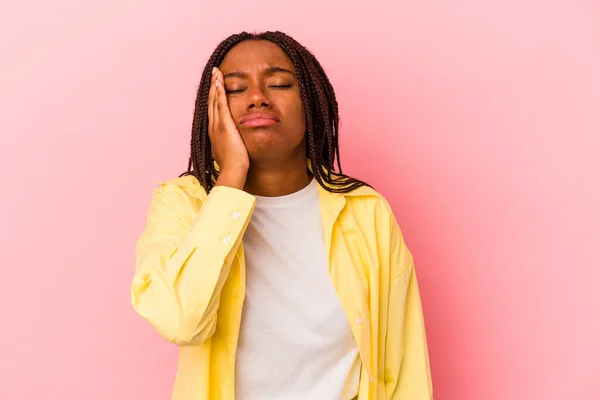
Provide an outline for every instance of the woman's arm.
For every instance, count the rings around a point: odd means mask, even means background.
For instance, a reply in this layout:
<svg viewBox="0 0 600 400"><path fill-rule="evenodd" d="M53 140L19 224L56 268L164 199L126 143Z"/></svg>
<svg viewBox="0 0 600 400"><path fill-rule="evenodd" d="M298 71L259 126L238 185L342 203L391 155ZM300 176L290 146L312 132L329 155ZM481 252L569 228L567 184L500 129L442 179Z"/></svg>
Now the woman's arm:
<svg viewBox="0 0 600 400"><path fill-rule="evenodd" d="M391 400L432 400L432 389L426 336L419 292L414 266L410 266L403 274L392 281L390 285L390 301L388 327L386 345L386 388L387 398ZM403 304L403 309L399 308Z"/></svg>
<svg viewBox="0 0 600 400"><path fill-rule="evenodd" d="M387 312L387 328L385 346L385 365L384 374L386 398L390 400L429 400L433 398L427 343L423 314L413 258L403 239L397 222L390 209L390 238L389 245L390 255L389 259L392 276L390 283Z"/></svg>
<svg viewBox="0 0 600 400"><path fill-rule="evenodd" d="M155 190L149 209L146 227L136 245L136 271L131 288L131 301L136 312L144 318L167 340L181 346L200 344L215 332L220 294L229 273L230 267L255 206L255 198L246 192L226 186L215 186L202 204L177 185L168 183Z"/></svg>

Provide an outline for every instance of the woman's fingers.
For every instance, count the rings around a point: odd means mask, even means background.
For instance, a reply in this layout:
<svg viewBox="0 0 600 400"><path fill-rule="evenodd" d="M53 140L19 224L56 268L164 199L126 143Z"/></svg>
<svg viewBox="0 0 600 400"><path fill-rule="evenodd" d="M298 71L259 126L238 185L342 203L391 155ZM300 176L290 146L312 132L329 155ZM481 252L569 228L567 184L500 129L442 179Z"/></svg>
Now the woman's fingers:
<svg viewBox="0 0 600 400"><path fill-rule="evenodd" d="M214 77L214 85L215 87L213 99L213 111L214 125L221 134L222 127L220 125L222 120L222 116L218 107L219 91L222 90L222 82L219 78L220 72L217 67Z"/></svg>
<svg viewBox="0 0 600 400"><path fill-rule="evenodd" d="M213 153L213 157L219 165L222 171L228 168L238 171L249 168L249 155L241 136L230 111L226 91L224 85L224 78L222 72L217 69L213 78L214 83L213 94L211 101L213 131L210 140Z"/></svg>
<svg viewBox="0 0 600 400"><path fill-rule="evenodd" d="M215 109L214 113L218 114L218 120L224 132L238 132L237 127L234 121L229 107L227 95L224 84L223 72L219 71L216 84L215 102L216 100Z"/></svg>
<svg viewBox="0 0 600 400"><path fill-rule="evenodd" d="M214 120L214 109L213 104L214 106L215 88L215 83L217 68L213 68L211 77L211 81L208 98L207 102L208 112L208 129L209 137L212 136L213 130L215 125Z"/></svg>
<svg viewBox="0 0 600 400"><path fill-rule="evenodd" d="M216 109L219 114L219 120L225 120L228 112L229 114L229 109L226 95L224 87L224 83L223 79L222 72L218 71L217 81L216 83L217 89L215 98L216 104Z"/></svg>

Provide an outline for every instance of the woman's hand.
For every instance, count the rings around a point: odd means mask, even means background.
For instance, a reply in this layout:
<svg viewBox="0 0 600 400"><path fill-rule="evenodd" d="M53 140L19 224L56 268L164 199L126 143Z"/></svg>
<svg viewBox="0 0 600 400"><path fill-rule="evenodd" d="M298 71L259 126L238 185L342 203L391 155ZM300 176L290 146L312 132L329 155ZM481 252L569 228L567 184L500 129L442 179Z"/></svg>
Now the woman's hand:
<svg viewBox="0 0 600 400"><path fill-rule="evenodd" d="M249 167L249 155L230 111L224 87L224 82L222 72L217 68L213 68L211 83L208 99L208 115L209 123L208 130L212 151L213 157L220 167L220 172L216 184L243 189Z"/></svg>

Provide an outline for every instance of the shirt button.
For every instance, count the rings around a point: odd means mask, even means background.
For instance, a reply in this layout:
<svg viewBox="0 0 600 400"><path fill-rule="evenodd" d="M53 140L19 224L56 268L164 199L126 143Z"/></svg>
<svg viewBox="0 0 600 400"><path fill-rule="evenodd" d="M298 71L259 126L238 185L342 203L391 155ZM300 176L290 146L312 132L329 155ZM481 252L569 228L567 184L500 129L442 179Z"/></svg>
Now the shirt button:
<svg viewBox="0 0 600 400"><path fill-rule="evenodd" d="M227 245L230 244L231 240L232 239L228 236L227 236L222 239L223 243Z"/></svg>
<svg viewBox="0 0 600 400"><path fill-rule="evenodd" d="M232 215L232 216L234 220L238 220L240 217L240 213L236 212L235 211Z"/></svg>
<svg viewBox="0 0 600 400"><path fill-rule="evenodd" d="M355 322L357 325L361 325L362 323L362 322L361 318L356 318Z"/></svg>

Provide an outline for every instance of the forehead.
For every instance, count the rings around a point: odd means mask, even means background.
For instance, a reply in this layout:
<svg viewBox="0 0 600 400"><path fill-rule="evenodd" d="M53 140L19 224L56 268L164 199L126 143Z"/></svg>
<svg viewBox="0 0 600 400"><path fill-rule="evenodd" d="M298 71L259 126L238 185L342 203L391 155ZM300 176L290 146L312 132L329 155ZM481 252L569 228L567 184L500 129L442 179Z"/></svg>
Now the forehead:
<svg viewBox="0 0 600 400"><path fill-rule="evenodd" d="M291 60L283 50L279 46L272 42L265 40L257 41L244 41L234 46L225 56L219 67L224 73L239 71L247 72L258 69L263 69L271 66L275 66L288 69L294 71L293 64Z"/></svg>

